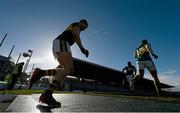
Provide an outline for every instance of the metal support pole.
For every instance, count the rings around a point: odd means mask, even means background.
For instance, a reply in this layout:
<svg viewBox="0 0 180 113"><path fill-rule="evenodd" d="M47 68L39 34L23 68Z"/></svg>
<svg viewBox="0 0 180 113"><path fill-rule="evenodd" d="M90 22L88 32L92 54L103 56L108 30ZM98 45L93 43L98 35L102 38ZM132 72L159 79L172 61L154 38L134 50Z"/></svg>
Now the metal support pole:
<svg viewBox="0 0 180 113"><path fill-rule="evenodd" d="M0 44L0 48L1 47L4 41L7 36L7 33L6 33Z"/></svg>
<svg viewBox="0 0 180 113"><path fill-rule="evenodd" d="M9 59L11 55L15 46L14 44L8 56Z"/></svg>
<svg viewBox="0 0 180 113"><path fill-rule="evenodd" d="M20 53L18 58L16 62L16 64L17 64L21 56L21 53Z"/></svg>

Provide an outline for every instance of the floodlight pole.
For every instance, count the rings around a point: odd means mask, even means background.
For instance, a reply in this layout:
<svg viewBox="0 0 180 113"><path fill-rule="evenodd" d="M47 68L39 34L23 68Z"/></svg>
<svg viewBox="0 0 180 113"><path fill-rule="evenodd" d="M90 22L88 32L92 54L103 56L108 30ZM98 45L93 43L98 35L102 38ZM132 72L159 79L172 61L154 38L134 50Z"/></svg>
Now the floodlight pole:
<svg viewBox="0 0 180 113"><path fill-rule="evenodd" d="M18 58L16 62L16 64L17 64L21 56L21 53L20 53Z"/></svg>
<svg viewBox="0 0 180 113"><path fill-rule="evenodd" d="M0 48L1 47L4 41L7 36L7 33L6 33L0 44Z"/></svg>
<svg viewBox="0 0 180 113"><path fill-rule="evenodd" d="M9 59L11 55L15 46L14 44L8 56Z"/></svg>
<svg viewBox="0 0 180 113"><path fill-rule="evenodd" d="M30 59L31 59L33 52L32 50L28 50L29 54L30 52L29 58L26 62L26 64L25 64L23 72L25 73L26 70L29 64Z"/></svg>

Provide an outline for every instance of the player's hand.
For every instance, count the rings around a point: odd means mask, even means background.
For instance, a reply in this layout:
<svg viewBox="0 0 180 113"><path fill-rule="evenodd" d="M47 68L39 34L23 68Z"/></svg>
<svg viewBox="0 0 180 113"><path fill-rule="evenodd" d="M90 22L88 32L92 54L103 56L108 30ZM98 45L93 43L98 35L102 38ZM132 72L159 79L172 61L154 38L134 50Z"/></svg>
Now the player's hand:
<svg viewBox="0 0 180 113"><path fill-rule="evenodd" d="M158 56L154 54L151 55L156 59L158 58Z"/></svg>
<svg viewBox="0 0 180 113"><path fill-rule="evenodd" d="M81 51L84 55L85 54L86 57L90 56L89 55L89 51L83 48L82 47Z"/></svg>
<svg viewBox="0 0 180 113"><path fill-rule="evenodd" d="M85 52L85 56L88 57L89 55L89 51L87 49Z"/></svg>

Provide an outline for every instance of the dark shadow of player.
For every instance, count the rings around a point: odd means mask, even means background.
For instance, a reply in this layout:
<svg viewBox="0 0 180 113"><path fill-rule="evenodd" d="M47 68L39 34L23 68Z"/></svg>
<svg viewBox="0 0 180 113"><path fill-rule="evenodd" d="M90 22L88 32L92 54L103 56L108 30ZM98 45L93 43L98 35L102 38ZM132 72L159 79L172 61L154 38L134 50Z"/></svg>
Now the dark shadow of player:
<svg viewBox="0 0 180 113"><path fill-rule="evenodd" d="M39 109L40 112L42 113L46 112L53 113L51 110L51 109L56 108L60 108L61 106L58 107L52 106L38 105L37 104L36 108Z"/></svg>

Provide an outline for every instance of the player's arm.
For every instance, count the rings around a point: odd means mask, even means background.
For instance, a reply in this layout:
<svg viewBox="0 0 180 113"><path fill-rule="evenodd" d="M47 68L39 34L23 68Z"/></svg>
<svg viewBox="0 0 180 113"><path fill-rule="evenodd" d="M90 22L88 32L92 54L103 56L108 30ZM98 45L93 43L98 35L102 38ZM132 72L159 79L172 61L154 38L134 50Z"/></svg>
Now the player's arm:
<svg viewBox="0 0 180 113"><path fill-rule="evenodd" d="M88 50L85 49L82 44L80 36L80 31L79 27L74 27L73 32L72 30L73 34L74 37L73 38L76 43L80 49L82 53L86 55L87 58L89 53Z"/></svg>
<svg viewBox="0 0 180 113"><path fill-rule="evenodd" d="M134 70L134 74L135 76L137 72L135 66L133 66Z"/></svg>
<svg viewBox="0 0 180 113"><path fill-rule="evenodd" d="M80 31L79 27L74 27L73 31L72 32L74 37L73 38L76 43L80 49L84 48L81 41L80 36Z"/></svg>
<svg viewBox="0 0 180 113"><path fill-rule="evenodd" d="M153 51L150 44L148 44L145 46L155 59L159 58L158 57Z"/></svg>
<svg viewBox="0 0 180 113"><path fill-rule="evenodd" d="M134 52L133 56L134 58L138 58L137 48Z"/></svg>
<svg viewBox="0 0 180 113"><path fill-rule="evenodd" d="M122 71L124 74L127 69L127 67L124 67L122 70Z"/></svg>

